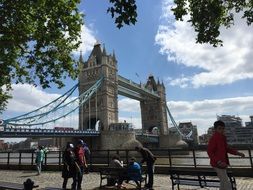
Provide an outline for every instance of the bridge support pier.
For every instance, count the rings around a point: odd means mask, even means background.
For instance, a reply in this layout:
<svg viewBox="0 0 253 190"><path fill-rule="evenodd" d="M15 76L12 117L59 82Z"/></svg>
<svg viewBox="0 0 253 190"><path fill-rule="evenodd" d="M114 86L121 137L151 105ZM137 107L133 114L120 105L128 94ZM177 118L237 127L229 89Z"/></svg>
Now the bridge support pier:
<svg viewBox="0 0 253 190"><path fill-rule="evenodd" d="M159 148L170 148L174 147L173 148L177 147L177 141L178 143L181 139L180 135L177 134L173 134L171 133L167 135L160 135L159 138Z"/></svg>
<svg viewBox="0 0 253 190"><path fill-rule="evenodd" d="M110 149L132 149L136 146L140 145L140 142L136 140L134 131L103 131L101 132L100 141L100 148L104 150Z"/></svg>

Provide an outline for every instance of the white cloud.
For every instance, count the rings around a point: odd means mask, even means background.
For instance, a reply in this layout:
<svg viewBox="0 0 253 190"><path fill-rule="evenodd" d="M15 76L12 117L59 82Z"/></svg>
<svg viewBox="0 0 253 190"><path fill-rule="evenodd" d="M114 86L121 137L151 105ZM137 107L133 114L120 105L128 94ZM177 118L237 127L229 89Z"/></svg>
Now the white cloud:
<svg viewBox="0 0 253 190"><path fill-rule="evenodd" d="M253 100L253 96L247 96L245 97L241 97L218 99L208 99L196 101L168 101L167 104L174 118L177 123L181 122L192 121L192 123L198 126L199 134L203 134L213 123L216 119L216 114L221 115L225 114L230 115L237 115L242 118L244 122L249 121L249 115L252 115ZM50 102L61 95L57 94L50 94L45 92L40 89L27 84L22 85L18 84L13 86L13 94L14 98L10 100L7 110L10 112L21 113L30 111L34 109L42 106ZM123 121L132 122L136 128L141 128L140 108L139 101L133 100L128 98L124 98L118 101L119 106L119 110L121 113L119 121ZM76 113L65 118L64 122L60 121L56 125L67 127L75 126L78 122L78 118Z"/></svg>
<svg viewBox="0 0 253 190"><path fill-rule="evenodd" d="M216 115L237 115L242 118L245 122L249 120L249 115L252 115L253 100L253 96L246 97L239 97L233 98L217 99L207 100L209 99L198 101L172 101L168 102L168 106L170 109L175 120L180 122L187 121L191 121L198 126L199 135L200 134L204 133L213 123L216 119Z"/></svg>
<svg viewBox="0 0 253 190"><path fill-rule="evenodd" d="M182 78L172 79L174 80L170 79L166 79L169 81L170 81L170 85L175 86L181 86L179 87L184 88L188 87L188 82L192 79L182 76L180 77Z"/></svg>
<svg viewBox="0 0 253 190"><path fill-rule="evenodd" d="M172 85L178 85L182 87L186 87L190 85L197 87L222 84L228 84L240 80L253 78L253 68L251 60L253 59L253 54L252 50L253 38L252 34L253 28L247 25L245 21L236 16L235 21L235 25L228 29L222 28L220 38L224 41L224 46L215 48L207 44L196 44L195 40L196 34L186 18L183 22L174 20L170 9L171 9L172 4L170 0L164 0L163 5L163 13L160 26L159 27L155 38L156 44L160 45L160 53L167 55L168 61L172 61L178 64L182 64L188 67L196 67L202 69L202 72L197 73L192 76L182 76L177 79L171 81ZM184 81L183 86L182 81Z"/></svg>
<svg viewBox="0 0 253 190"><path fill-rule="evenodd" d="M41 88L32 86L33 85L25 84L14 84L12 85L13 89L12 94L13 98L9 100L9 102L7 106L7 110L10 112L24 112L24 110L28 112L35 109L45 105L62 95L58 94L49 94L43 91L42 90Z"/></svg>
<svg viewBox="0 0 253 190"><path fill-rule="evenodd" d="M191 121L193 124L198 126L198 130L199 134L205 133L207 129L211 126L216 119L216 115L237 115L243 119L243 122L249 121L249 115L252 115L253 100L253 96L246 97L242 97L219 99L209 99L198 101L172 101L166 102L172 114L174 119L177 123L182 122L187 122ZM137 108L140 102L126 98L123 98L119 103L119 111L128 111L132 113L141 109ZM136 117L135 116L135 121L137 126L141 125L141 119ZM124 120L129 120L129 117L124 117L120 117ZM168 117L169 127L172 127L170 119Z"/></svg>
<svg viewBox="0 0 253 190"><path fill-rule="evenodd" d="M120 111L127 112L138 112L136 113L140 112L140 105L139 101L127 98L124 98L118 101L118 106L120 110Z"/></svg>
<svg viewBox="0 0 253 190"><path fill-rule="evenodd" d="M133 124L133 128L136 129L140 129L142 126L142 122L140 117L130 117L132 118L126 117L119 117L119 122L121 122L125 121L129 123L132 123Z"/></svg>
<svg viewBox="0 0 253 190"><path fill-rule="evenodd" d="M31 85L27 84L14 84L12 85L13 89L12 94L13 98L9 100L7 107L8 112L3 115L6 116L2 119L8 119L22 114L27 113L43 106L51 102L57 98L61 96L61 94L49 93L44 92L40 87L35 87ZM51 123L43 125L44 128L52 128L55 126L66 127L70 127L77 128L78 124L78 110L69 115L53 123ZM67 102L75 97L71 97L66 100L66 102ZM69 110L62 110L65 111L71 111Z"/></svg>
<svg viewBox="0 0 253 190"><path fill-rule="evenodd" d="M96 44L96 39L94 33L92 29L84 25L83 25L81 29L81 42L82 42L77 52L73 52L76 54L79 54L80 52L81 50L83 54L85 54L93 49L95 42Z"/></svg>

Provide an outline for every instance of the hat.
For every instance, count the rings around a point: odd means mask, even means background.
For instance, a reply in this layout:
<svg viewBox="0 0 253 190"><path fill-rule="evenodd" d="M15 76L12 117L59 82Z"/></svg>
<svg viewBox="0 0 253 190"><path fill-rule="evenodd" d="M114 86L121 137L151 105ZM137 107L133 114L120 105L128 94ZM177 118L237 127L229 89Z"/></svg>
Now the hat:
<svg viewBox="0 0 253 190"><path fill-rule="evenodd" d="M131 157L130 162L135 162L136 160L136 158L135 157Z"/></svg>
<svg viewBox="0 0 253 190"><path fill-rule="evenodd" d="M67 144L66 148L74 148L74 145L72 143L68 143L70 144Z"/></svg>
<svg viewBox="0 0 253 190"><path fill-rule="evenodd" d="M81 139L79 139L77 143L79 146L79 144L83 145L84 143L85 142Z"/></svg>

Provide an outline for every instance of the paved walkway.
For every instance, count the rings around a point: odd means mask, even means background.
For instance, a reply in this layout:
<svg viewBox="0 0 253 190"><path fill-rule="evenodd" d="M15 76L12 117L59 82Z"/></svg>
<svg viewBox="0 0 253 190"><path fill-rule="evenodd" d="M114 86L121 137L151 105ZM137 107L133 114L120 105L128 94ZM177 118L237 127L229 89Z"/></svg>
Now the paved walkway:
<svg viewBox="0 0 253 190"><path fill-rule="evenodd" d="M61 172L43 171L41 175L37 176L35 171L22 171L4 170L0 170L0 181L23 183L27 178L31 178L35 183L35 184L40 186L36 189L41 189L47 187L61 187L62 183ZM84 175L83 188L83 190L97 190L99 189L100 177L98 173L90 173ZM170 190L171 188L171 183L169 177L170 176L156 174L155 176L154 187L155 190ZM241 178L237 177L236 179L237 185L237 189L240 190L253 190L253 178ZM181 190L200 189L202 188L193 187L190 187L182 186ZM135 189L135 186L130 184L126 184L127 189ZM72 183L72 178L71 180L70 178L68 186ZM208 188L211 190L217 190L217 188ZM105 189L113 189L111 188L102 188Z"/></svg>

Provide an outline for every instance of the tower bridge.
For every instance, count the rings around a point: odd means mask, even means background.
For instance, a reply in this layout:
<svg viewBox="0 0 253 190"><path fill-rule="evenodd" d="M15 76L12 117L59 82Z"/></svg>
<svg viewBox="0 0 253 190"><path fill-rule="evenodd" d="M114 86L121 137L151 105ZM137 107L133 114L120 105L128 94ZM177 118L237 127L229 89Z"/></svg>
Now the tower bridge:
<svg viewBox="0 0 253 190"><path fill-rule="evenodd" d="M118 148L124 148L125 144L133 146L138 144L134 132L130 130L120 131L111 130L109 125L118 123L118 94L133 99L138 100L140 103L142 126L142 131L147 131L151 132L155 127L159 129L159 148L167 148L173 146L180 138L180 130L179 135L173 136L169 134L167 112L173 125L177 126L166 104L166 98L165 87L163 83L155 80L153 76L149 76L146 84L138 84L128 79L118 75L118 71L117 62L115 54L107 54L104 46L102 49L100 44L95 44L93 49L87 61L84 62L81 54L78 62L80 70L78 86L74 87L79 89L79 96L66 103L65 102L73 92L74 88L57 99L50 103L38 109L23 115L3 121L6 130L0 132L1 137L7 136L10 137L12 133L14 137L24 136L28 137L35 136L77 137L89 138L89 142L93 143L95 148L107 149ZM9 125L20 126L29 126L27 127L42 125L64 118L77 109L78 110L79 118L78 130L70 132L61 132L49 130L41 131L31 130L15 131L7 130ZM95 127L99 120L100 126L100 131L97 131ZM152 136L152 142L155 138ZM157 137L155 141L158 142Z"/></svg>

